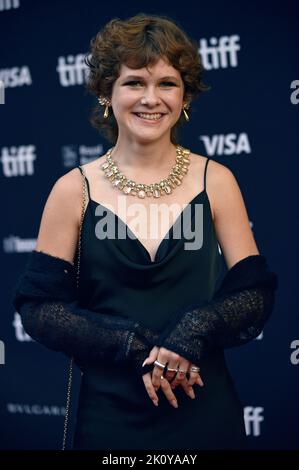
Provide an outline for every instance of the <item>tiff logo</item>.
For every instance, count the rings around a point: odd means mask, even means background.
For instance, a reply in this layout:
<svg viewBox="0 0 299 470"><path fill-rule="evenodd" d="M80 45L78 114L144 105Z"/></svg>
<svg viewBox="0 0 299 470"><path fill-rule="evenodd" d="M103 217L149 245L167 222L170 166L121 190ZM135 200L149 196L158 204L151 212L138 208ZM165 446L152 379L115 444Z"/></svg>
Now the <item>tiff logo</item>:
<svg viewBox="0 0 299 470"><path fill-rule="evenodd" d="M261 416L264 410L262 407L252 407L248 406L244 408L244 417L246 433L248 435L259 436L261 433L261 429L260 423L265 420L263 416Z"/></svg>
<svg viewBox="0 0 299 470"><path fill-rule="evenodd" d="M13 9L19 8L20 4L19 0L0 0L0 11L8 10Z"/></svg>
<svg viewBox="0 0 299 470"><path fill-rule="evenodd" d="M58 65L56 69L59 75L60 84L64 87L83 84L87 79L89 70L84 60L85 56L84 54L78 54L74 56L72 54L65 57L62 56L58 57Z"/></svg>
<svg viewBox="0 0 299 470"><path fill-rule="evenodd" d="M5 363L5 347L4 342L0 340L0 365L4 365Z"/></svg>
<svg viewBox="0 0 299 470"><path fill-rule="evenodd" d="M213 37L208 40L204 38L200 39L199 43L200 45L199 50L201 57L203 63L204 69L209 70L213 69L233 67L237 67L238 63L237 58L237 53L241 48L238 43L241 38L237 35L230 36L222 36L218 39Z"/></svg>
<svg viewBox="0 0 299 470"><path fill-rule="evenodd" d="M5 147L2 148L0 160L2 164L3 172L4 176L8 177L30 175L34 174L34 168L33 163L36 158L34 145L27 145L29 146L9 147L11 148Z"/></svg>

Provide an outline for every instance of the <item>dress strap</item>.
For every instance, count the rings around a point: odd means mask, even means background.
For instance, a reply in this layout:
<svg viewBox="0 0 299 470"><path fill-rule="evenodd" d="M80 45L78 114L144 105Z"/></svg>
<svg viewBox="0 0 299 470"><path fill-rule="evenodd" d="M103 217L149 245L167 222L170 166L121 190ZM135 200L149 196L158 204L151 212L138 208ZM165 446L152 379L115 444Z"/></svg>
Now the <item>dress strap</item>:
<svg viewBox="0 0 299 470"><path fill-rule="evenodd" d="M90 189L89 182L86 176L85 171L82 166L79 165L78 168L80 171L85 180L87 189L88 196L89 200L91 199L90 194Z"/></svg>
<svg viewBox="0 0 299 470"><path fill-rule="evenodd" d="M210 159L209 156L206 161L204 173L204 190L206 190L206 176L208 163Z"/></svg>

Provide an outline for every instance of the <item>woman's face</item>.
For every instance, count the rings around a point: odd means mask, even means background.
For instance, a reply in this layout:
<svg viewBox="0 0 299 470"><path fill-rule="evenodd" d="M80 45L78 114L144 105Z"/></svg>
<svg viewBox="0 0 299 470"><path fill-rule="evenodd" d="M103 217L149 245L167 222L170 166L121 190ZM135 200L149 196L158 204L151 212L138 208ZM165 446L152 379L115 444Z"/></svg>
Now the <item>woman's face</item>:
<svg viewBox="0 0 299 470"><path fill-rule="evenodd" d="M114 83L111 98L111 103L118 126L119 138L132 139L141 143L152 142L160 139L166 135L170 136L171 129L179 119L182 110L184 93L184 85L179 71L160 58L156 64L148 68L132 69L124 65L121 66L120 75Z"/></svg>

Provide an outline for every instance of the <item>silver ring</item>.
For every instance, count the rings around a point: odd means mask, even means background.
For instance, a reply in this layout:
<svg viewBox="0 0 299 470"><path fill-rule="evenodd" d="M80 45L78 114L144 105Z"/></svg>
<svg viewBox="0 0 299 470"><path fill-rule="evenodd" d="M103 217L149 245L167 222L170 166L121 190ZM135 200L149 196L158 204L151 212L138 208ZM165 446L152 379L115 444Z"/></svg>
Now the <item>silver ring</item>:
<svg viewBox="0 0 299 470"><path fill-rule="evenodd" d="M195 366L191 366L189 370L189 372L197 372L197 374L200 370L200 368Z"/></svg>
<svg viewBox="0 0 299 470"><path fill-rule="evenodd" d="M155 360L154 364L158 367L159 367L163 369L166 367L166 364L163 364L157 360Z"/></svg>
<svg viewBox="0 0 299 470"><path fill-rule="evenodd" d="M176 372L177 374L178 370L177 368L167 368L167 371L172 372Z"/></svg>
<svg viewBox="0 0 299 470"><path fill-rule="evenodd" d="M180 372L186 374L186 371L179 369L178 368L178 372Z"/></svg>

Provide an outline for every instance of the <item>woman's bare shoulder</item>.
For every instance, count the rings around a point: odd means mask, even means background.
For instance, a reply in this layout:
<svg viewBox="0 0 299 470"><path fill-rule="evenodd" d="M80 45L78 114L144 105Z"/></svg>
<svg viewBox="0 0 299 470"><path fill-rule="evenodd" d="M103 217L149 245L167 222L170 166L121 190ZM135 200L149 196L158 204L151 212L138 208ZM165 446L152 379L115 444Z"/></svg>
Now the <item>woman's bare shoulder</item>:
<svg viewBox="0 0 299 470"><path fill-rule="evenodd" d="M207 168L206 178L207 188L216 190L230 183L234 178L232 171L225 165L216 161L209 157L198 154L192 153L191 152L190 157L191 161L193 161L195 166L197 165L199 171L203 171L206 165L208 158L209 160Z"/></svg>
<svg viewBox="0 0 299 470"><path fill-rule="evenodd" d="M80 213L82 206L82 193L83 195L82 176L78 168L74 168L61 176L56 180L47 199L44 210L44 214L51 215L51 218L56 217L68 220L79 221L80 219Z"/></svg>
<svg viewBox="0 0 299 470"><path fill-rule="evenodd" d="M56 256L68 261L73 262L78 239L78 232L82 207L82 177L78 168L76 168L61 176L55 183L47 199L43 212L38 235L37 240L36 250L45 252L53 256Z"/></svg>
<svg viewBox="0 0 299 470"><path fill-rule="evenodd" d="M236 180L231 170L225 165L216 161L211 158L198 154L192 153L190 156L191 163L195 166L197 175L203 175L204 171L208 158L209 158L206 175L206 190L209 197L213 218L215 220L215 214L217 209L219 198L223 198L223 196L227 190L236 185Z"/></svg>
<svg viewBox="0 0 299 470"><path fill-rule="evenodd" d="M82 168L85 174L88 179L93 179L94 177L98 177L102 172L101 170L100 172L101 166L101 164L105 162L105 159L101 156L87 163L81 165Z"/></svg>
<svg viewBox="0 0 299 470"><path fill-rule="evenodd" d="M82 194L82 176L78 168L74 168L61 176L56 181L52 189L62 196L69 198L75 197L76 198Z"/></svg>

